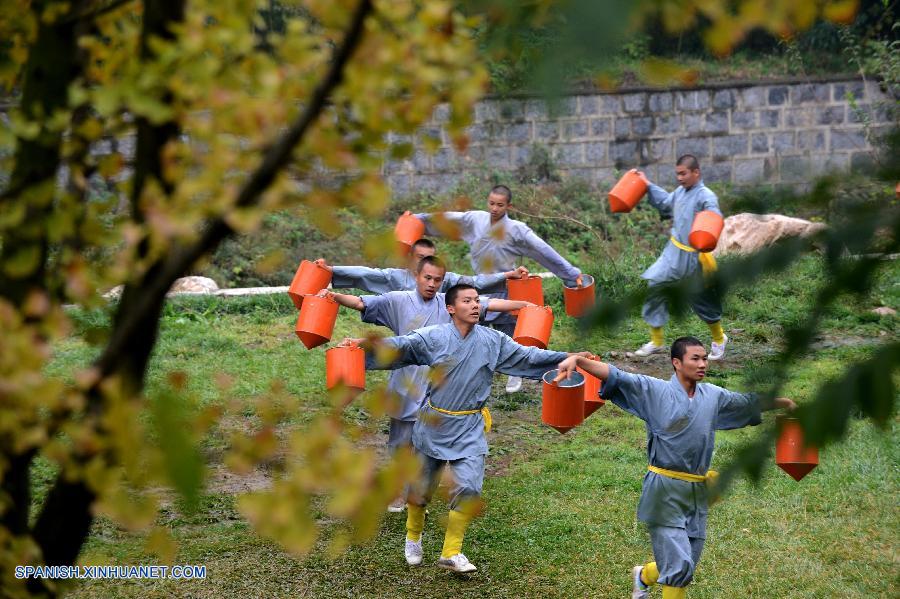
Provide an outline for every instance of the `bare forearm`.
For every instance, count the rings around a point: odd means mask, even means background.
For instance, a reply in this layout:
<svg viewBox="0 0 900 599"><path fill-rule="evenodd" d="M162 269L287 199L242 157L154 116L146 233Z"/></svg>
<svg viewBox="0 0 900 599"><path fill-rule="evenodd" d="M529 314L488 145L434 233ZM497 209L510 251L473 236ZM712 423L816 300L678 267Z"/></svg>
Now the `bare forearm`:
<svg viewBox="0 0 900 599"><path fill-rule="evenodd" d="M577 367L604 381L609 377L610 370L608 364L600 361L590 359L589 357L581 354L578 354L576 359Z"/></svg>
<svg viewBox="0 0 900 599"><path fill-rule="evenodd" d="M487 308L489 311L500 312L512 312L526 307L536 305L526 301L491 298L488 303Z"/></svg>
<svg viewBox="0 0 900 599"><path fill-rule="evenodd" d="M330 297L335 301L342 306L359 311L363 311L365 307L364 303L360 297L347 294L331 293Z"/></svg>

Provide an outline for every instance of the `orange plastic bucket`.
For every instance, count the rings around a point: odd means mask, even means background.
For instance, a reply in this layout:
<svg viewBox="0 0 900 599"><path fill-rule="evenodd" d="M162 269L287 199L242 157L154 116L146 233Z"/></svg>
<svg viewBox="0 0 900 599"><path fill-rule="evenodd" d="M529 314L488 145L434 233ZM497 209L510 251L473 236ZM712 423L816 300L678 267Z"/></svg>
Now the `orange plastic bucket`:
<svg viewBox="0 0 900 599"><path fill-rule="evenodd" d="M585 419L598 409L604 405L605 401L599 397L599 393L602 387L602 381L598 378L590 374L581 368L576 368L577 372L582 374L585 378L584 393L584 417ZM599 356L592 355L589 359L600 362Z"/></svg>
<svg viewBox="0 0 900 599"><path fill-rule="evenodd" d="M331 390L341 387L345 394L340 400L344 406L365 390L365 351L356 344L350 345L330 348L325 352L326 370L326 389Z"/></svg>
<svg viewBox="0 0 900 599"><path fill-rule="evenodd" d="M520 310L513 336L514 340L522 345L538 347L545 350L549 342L553 321L552 309L548 306L529 306Z"/></svg>
<svg viewBox="0 0 900 599"><path fill-rule="evenodd" d="M776 421L780 432L776 442L776 464L798 482L817 466L819 462L818 448L805 445L803 432L798 419L784 416L777 416Z"/></svg>
<svg viewBox="0 0 900 599"><path fill-rule="evenodd" d="M561 433L565 433L580 424L584 421L584 390L585 380L584 376L577 372L573 373L569 379L565 379L556 384L551 381L558 375L558 370L551 370L542 376L542 421Z"/></svg>
<svg viewBox="0 0 900 599"><path fill-rule="evenodd" d="M595 304L595 282L593 276L582 274L583 287L564 287L564 297L566 314L575 318L580 317L587 313Z"/></svg>
<svg viewBox="0 0 900 599"><path fill-rule="evenodd" d="M297 308L300 309L305 295L312 295L317 293L321 290L327 288L332 279L332 274L328 269L306 260L303 260L297 270L288 290L288 294Z"/></svg>
<svg viewBox="0 0 900 599"><path fill-rule="evenodd" d="M295 332L307 349L312 349L329 341L338 315L339 304L332 299L310 295L306 295L298 316Z"/></svg>
<svg viewBox="0 0 900 599"><path fill-rule="evenodd" d="M519 301L527 301L540 306L544 306L544 301L542 285L542 277L535 275L531 275L520 279L507 279L507 291L508 299ZM518 315L518 310L511 314Z"/></svg>
<svg viewBox="0 0 900 599"><path fill-rule="evenodd" d="M638 203L647 191L647 187L638 174L629 171L620 179L609 193L608 197L611 211L617 213L630 212Z"/></svg>
<svg viewBox="0 0 900 599"><path fill-rule="evenodd" d="M405 211L398 219L395 228L395 237L398 243L398 247L403 255L408 254L411 250L413 244L418 240L424 237L425 231L425 225L422 221L411 214L410 211Z"/></svg>
<svg viewBox="0 0 900 599"><path fill-rule="evenodd" d="M701 252L709 252L715 249L720 235L724 225L724 220L722 216L712 211L701 211L695 217L692 226L688 241L691 247Z"/></svg>

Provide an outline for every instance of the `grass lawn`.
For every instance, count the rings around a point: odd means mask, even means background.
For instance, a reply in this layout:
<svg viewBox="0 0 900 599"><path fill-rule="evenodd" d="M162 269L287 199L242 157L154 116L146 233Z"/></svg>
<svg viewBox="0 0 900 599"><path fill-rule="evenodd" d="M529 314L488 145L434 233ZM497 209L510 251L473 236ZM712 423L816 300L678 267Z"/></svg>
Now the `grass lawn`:
<svg viewBox="0 0 900 599"><path fill-rule="evenodd" d="M228 475L220 462L226 434L218 429L205 441L203 450L213 465L199 510L184 514L170 495L157 521L169 527L180 545L175 563L207 565L205 581L92 581L69 587L70 597L627 597L630 567L651 557L648 536L634 515L646 462L644 424L608 403L582 426L564 436L540 423L538 384L527 381L523 392L507 397L502 390L503 377L495 377L494 425L484 495L488 509L468 531L463 550L480 570L467 578L449 574L432 566L439 555L446 504L440 499L431 505L425 536L426 566L409 569L402 556L405 515L387 514L374 541L330 559L323 548L335 526L323 520L323 540L309 558L296 558L255 533L234 507L239 493L269 484L270 472L262 469L250 476ZM896 580L900 559L896 540L900 527L896 498L900 488L897 419L883 432L863 421L853 422L847 442L821 451L820 466L799 484L771 464L757 487L743 480L711 511L706 549L689 596L694 597L865 597L882 594ZM306 351L292 333L296 313L287 297L174 300L167 308L149 379L149 393L159 388L169 370L186 371L189 391L200 406L223 401L215 376L224 372L236 380L230 396L250 407L251 397L265 393L272 379L282 379L304 407L286 426L303 429L325 406L323 349ZM820 257L811 254L782 276L737 291L726 300L725 329L732 341L726 361L712 366L708 381L745 391L761 381L782 339L783 327L801 320L819 279ZM898 318L870 313L876 304L900 308L900 264L888 263L868 301L843 301L829 314L815 351L794 371L786 393L801 402L810 400L819 385L841 372L844 361L866 357L880 341L897 338ZM551 345L560 349L592 349L619 366L667 378L671 371L664 357L626 359L623 353L645 342L646 330L635 307L630 318L615 331L579 331L576 322L563 316L556 319ZM100 517L84 552L90 558L128 565L158 563L145 549L145 535L123 531ZM64 376L91 358L95 350L73 337L60 343L50 370ZM366 431L359 443L382 444L387 420L372 418L357 400L344 413ZM714 466L722 466L758 429L719 433ZM691 316L671 322L667 337L693 333L708 341L707 327ZM371 329L350 312L342 312L333 339ZM599 263L595 271L601 281L638 274L639 260L611 272ZM37 496L41 497L53 475L45 462L35 468ZM563 314L557 280L545 284L555 314ZM103 326L104 314L76 314L80 328ZM379 372L368 379L376 384L386 378ZM772 426L774 416L766 415L763 426Z"/></svg>

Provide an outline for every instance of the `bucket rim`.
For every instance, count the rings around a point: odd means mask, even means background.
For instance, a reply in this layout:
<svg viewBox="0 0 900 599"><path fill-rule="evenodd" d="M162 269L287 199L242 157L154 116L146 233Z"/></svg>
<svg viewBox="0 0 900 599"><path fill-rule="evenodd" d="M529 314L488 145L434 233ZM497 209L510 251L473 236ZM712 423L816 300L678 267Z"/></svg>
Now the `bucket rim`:
<svg viewBox="0 0 900 599"><path fill-rule="evenodd" d="M572 287L564 284L565 289L576 291L580 289L585 289L595 284L595 278L592 276L587 274L581 273L582 280L583 284L580 288L576 286Z"/></svg>
<svg viewBox="0 0 900 599"><path fill-rule="evenodd" d="M545 372L541 379L546 384L561 388L574 388L584 386L586 380L583 374L576 371L571 373L571 378L557 383L552 382L558 373L558 368Z"/></svg>

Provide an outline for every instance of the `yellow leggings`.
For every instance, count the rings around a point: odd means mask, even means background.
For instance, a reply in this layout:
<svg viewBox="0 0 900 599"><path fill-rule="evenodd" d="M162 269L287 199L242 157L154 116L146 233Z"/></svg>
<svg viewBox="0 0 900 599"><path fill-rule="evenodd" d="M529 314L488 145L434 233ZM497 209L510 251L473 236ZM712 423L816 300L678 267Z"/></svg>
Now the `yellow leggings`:
<svg viewBox="0 0 900 599"><path fill-rule="evenodd" d="M659 574L656 562L650 562L646 564L641 572L641 581L645 584L649 586L656 584ZM663 585L663 591L662 595L663 599L683 599L686 595L686 587L676 587Z"/></svg>

